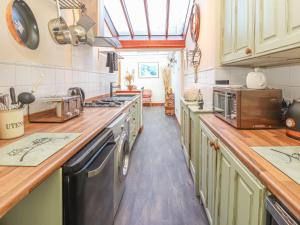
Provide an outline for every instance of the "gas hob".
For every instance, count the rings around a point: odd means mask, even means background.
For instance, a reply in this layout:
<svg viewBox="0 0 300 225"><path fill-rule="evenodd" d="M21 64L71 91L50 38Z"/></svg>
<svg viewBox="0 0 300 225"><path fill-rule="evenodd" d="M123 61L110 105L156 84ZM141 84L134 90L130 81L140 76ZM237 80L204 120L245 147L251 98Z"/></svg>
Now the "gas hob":
<svg viewBox="0 0 300 225"><path fill-rule="evenodd" d="M105 107L119 107L124 104L124 102L116 101L100 100L96 100L98 101L88 102L84 103L84 107L90 108Z"/></svg>

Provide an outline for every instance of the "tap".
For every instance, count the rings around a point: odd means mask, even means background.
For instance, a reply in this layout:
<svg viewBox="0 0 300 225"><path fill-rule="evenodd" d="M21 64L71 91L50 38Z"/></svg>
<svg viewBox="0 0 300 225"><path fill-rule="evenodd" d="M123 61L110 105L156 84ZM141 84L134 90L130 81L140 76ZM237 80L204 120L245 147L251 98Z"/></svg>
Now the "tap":
<svg viewBox="0 0 300 225"><path fill-rule="evenodd" d="M113 95L113 90L117 88L119 88L120 90L121 86L120 84L116 85L114 84L117 82L110 82L110 97L114 96Z"/></svg>

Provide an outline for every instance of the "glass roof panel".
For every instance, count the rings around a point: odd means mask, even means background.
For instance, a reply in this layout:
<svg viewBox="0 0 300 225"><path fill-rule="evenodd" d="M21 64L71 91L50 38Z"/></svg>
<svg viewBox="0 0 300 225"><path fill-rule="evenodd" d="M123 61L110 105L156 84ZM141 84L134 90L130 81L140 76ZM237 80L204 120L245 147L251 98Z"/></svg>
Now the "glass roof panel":
<svg viewBox="0 0 300 225"><path fill-rule="evenodd" d="M166 0L148 0L148 9L150 25L151 35L165 35L166 27Z"/></svg>
<svg viewBox="0 0 300 225"><path fill-rule="evenodd" d="M125 2L128 12L129 16L133 29L133 33L136 35L148 35L147 24L145 10L144 5L144 1L142 0L125 0Z"/></svg>
<svg viewBox="0 0 300 225"><path fill-rule="evenodd" d="M170 3L169 30L169 35L182 35L184 31L185 22L187 13L189 6L189 4L191 0L171 0Z"/></svg>
<svg viewBox="0 0 300 225"><path fill-rule="evenodd" d="M127 24L125 16L121 5L120 0L105 0L105 6L110 16L119 35L130 35L129 29Z"/></svg>

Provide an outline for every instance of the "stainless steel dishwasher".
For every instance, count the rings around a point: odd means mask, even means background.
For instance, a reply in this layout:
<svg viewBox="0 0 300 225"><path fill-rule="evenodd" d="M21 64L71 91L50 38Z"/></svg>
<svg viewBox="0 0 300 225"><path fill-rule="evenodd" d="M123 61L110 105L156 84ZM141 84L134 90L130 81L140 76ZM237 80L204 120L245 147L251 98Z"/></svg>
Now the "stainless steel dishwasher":
<svg viewBox="0 0 300 225"><path fill-rule="evenodd" d="M114 178L114 154L116 147L113 134L110 129L106 129L95 138L63 166L63 187L64 209L64 225L113 225L113 220L114 205L113 202Z"/></svg>
<svg viewBox="0 0 300 225"><path fill-rule="evenodd" d="M298 225L300 224L299 220L294 217L284 205L280 202L273 196L268 196L266 199L265 203L267 212L266 221L266 225Z"/></svg>

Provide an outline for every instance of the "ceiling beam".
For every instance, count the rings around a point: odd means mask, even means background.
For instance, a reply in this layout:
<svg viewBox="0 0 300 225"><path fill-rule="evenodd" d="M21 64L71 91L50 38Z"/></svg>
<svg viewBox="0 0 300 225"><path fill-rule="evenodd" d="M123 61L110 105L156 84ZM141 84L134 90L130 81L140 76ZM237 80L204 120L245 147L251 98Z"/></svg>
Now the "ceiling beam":
<svg viewBox="0 0 300 225"><path fill-rule="evenodd" d="M184 38L185 40L187 35L189 24L190 24L191 14L191 10L193 6L194 2L195 1L190 0L187 12L185 19L185 21L183 33L184 34L182 34Z"/></svg>
<svg viewBox="0 0 300 225"><path fill-rule="evenodd" d="M148 8L148 4L147 0L144 0L144 5L146 18L147 24L148 36L150 40L151 37L151 31L150 24L149 15Z"/></svg>
<svg viewBox="0 0 300 225"><path fill-rule="evenodd" d="M185 47L185 40L120 40L121 45L122 45L121 49L150 49L169 48L184 49Z"/></svg>
<svg viewBox="0 0 300 225"><path fill-rule="evenodd" d="M126 5L124 0L120 0L121 5L125 16L126 20L129 30L130 34L133 40L134 36L134 33L132 25L130 19Z"/></svg>
<svg viewBox="0 0 300 225"><path fill-rule="evenodd" d="M166 10L166 34L165 32L166 37L168 37L169 29L169 23L170 9L170 0L166 0L166 5L167 3Z"/></svg>
<svg viewBox="0 0 300 225"><path fill-rule="evenodd" d="M113 37L118 37L119 35L115 27L109 14L106 8L104 6L104 19L107 26L109 30Z"/></svg>

